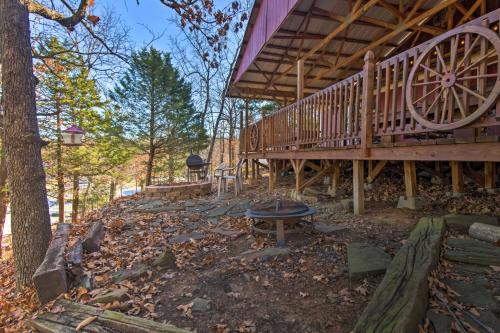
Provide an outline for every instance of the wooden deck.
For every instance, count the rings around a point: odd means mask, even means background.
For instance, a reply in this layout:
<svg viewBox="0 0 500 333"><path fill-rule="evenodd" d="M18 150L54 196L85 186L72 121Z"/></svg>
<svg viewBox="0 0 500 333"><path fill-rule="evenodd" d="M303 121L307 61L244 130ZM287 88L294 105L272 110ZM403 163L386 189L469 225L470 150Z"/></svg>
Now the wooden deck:
<svg viewBox="0 0 500 333"><path fill-rule="evenodd" d="M496 172L495 162L500 162L500 66L500 39L499 34L500 8L489 13L386 60L375 63L372 51L366 53L363 70L312 95L302 98L270 115L241 129L240 138L240 156L254 163L259 159L267 159L272 174L276 160L290 160L297 175L296 191L300 192L304 188L302 160L327 160L318 167L334 169L335 160L353 160L355 170L362 179L354 179L358 187L353 190L362 192L365 165L363 161L386 160L407 161L404 175L408 174L407 197L415 197L414 183L415 161L451 161L454 189L460 191L463 161L485 162L485 183L494 187ZM364 210L360 202L362 194L355 194L355 210L358 214ZM302 96L303 77L298 76L298 97ZM299 60L297 73L302 73Z"/></svg>

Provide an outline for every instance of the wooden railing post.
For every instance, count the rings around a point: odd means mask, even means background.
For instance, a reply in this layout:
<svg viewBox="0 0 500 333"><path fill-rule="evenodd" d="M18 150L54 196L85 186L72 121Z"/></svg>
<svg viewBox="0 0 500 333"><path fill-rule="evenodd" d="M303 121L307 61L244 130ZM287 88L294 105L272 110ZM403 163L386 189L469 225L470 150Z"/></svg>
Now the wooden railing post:
<svg viewBox="0 0 500 333"><path fill-rule="evenodd" d="M374 95L373 93L375 77L375 69L374 54L372 51L368 51L364 58L365 63L363 69L363 84L362 97L361 120L361 147L364 158L370 156L369 146L371 145L373 137L373 109Z"/></svg>

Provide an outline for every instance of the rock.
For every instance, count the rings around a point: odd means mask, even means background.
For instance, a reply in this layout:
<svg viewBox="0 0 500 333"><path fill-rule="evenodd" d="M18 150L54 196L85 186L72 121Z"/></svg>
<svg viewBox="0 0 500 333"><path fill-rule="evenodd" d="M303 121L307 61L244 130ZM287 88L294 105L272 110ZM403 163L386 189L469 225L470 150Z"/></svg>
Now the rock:
<svg viewBox="0 0 500 333"><path fill-rule="evenodd" d="M323 193L319 190L315 188L311 187L307 187L303 190L303 194L306 195L317 196L322 194Z"/></svg>
<svg viewBox="0 0 500 333"><path fill-rule="evenodd" d="M216 207L215 205L211 204L207 205L203 205L191 207L188 208L188 212L189 211L197 213L200 213L205 212L212 209Z"/></svg>
<svg viewBox="0 0 500 333"><path fill-rule="evenodd" d="M313 224L316 231L326 234L332 234L337 233L348 230L348 227L341 225L337 225L327 224L319 222L318 222L313 223Z"/></svg>
<svg viewBox="0 0 500 333"><path fill-rule="evenodd" d="M91 299L89 303L90 305L98 303L111 303L115 301L124 301L129 299L130 298L128 294L127 295L128 289L126 288L121 288L106 293L104 294L98 295L92 299Z"/></svg>
<svg viewBox="0 0 500 333"><path fill-rule="evenodd" d="M239 237L244 234L241 230L236 230L226 229L219 227L218 227L211 230L210 231L210 232L218 234L224 236L234 239L235 239Z"/></svg>
<svg viewBox="0 0 500 333"><path fill-rule="evenodd" d="M434 332L444 333L448 333L452 331L451 330L452 318L443 314L437 312L430 309L427 313L427 317L434 328Z"/></svg>
<svg viewBox="0 0 500 333"><path fill-rule="evenodd" d="M183 224L187 227L187 228L191 230L195 230L199 228L200 226L201 225L197 222L187 222Z"/></svg>
<svg viewBox="0 0 500 333"><path fill-rule="evenodd" d="M176 268L176 258L174 254L171 250L167 249L160 255L160 256L155 259L154 264L156 266L163 268L173 269Z"/></svg>
<svg viewBox="0 0 500 333"><path fill-rule="evenodd" d="M207 212L207 216L212 217L216 217L224 215L232 207L222 206L223 207L218 207Z"/></svg>
<svg viewBox="0 0 500 333"><path fill-rule="evenodd" d="M351 243L347 245L347 255L349 275L350 279L357 279L362 278L368 275L377 275L385 272L391 261L392 257L380 248L360 243Z"/></svg>
<svg viewBox="0 0 500 333"><path fill-rule="evenodd" d="M126 280L132 280L137 279L147 274L147 267L143 264L139 264L129 269L123 270L119 270L113 273L112 275L115 282L120 282Z"/></svg>
<svg viewBox="0 0 500 333"><path fill-rule="evenodd" d="M374 184L372 183L364 183L364 190L367 191L372 190L374 186Z"/></svg>
<svg viewBox="0 0 500 333"><path fill-rule="evenodd" d="M168 244L183 244L191 241L192 240L199 240L205 238L205 235L199 232L194 232L186 234L181 234L170 238L168 242L170 243Z"/></svg>
<svg viewBox="0 0 500 333"><path fill-rule="evenodd" d="M163 230L162 231L165 233L172 233L178 230L177 229L176 227L165 227L161 229Z"/></svg>
<svg viewBox="0 0 500 333"><path fill-rule="evenodd" d="M93 289L94 288L93 283L93 281L91 277L85 274L83 275L82 275L79 282L79 286L80 286L88 290L89 291Z"/></svg>
<svg viewBox="0 0 500 333"><path fill-rule="evenodd" d="M411 197L407 198L404 196L400 196L397 206L398 209L405 208L413 210L421 209L422 208L422 204L421 200L417 197Z"/></svg>
<svg viewBox="0 0 500 333"><path fill-rule="evenodd" d="M455 228L459 230L467 232L469 228L472 224L477 222L497 226L499 226L498 219L492 216L476 215L447 214L443 217L446 223L450 227Z"/></svg>
<svg viewBox="0 0 500 333"><path fill-rule="evenodd" d="M441 177L436 176L432 176L430 180L431 184L438 185L442 185L443 183L443 181Z"/></svg>
<svg viewBox="0 0 500 333"><path fill-rule="evenodd" d="M246 251L240 254L239 256L240 258L244 258L248 260L253 260L259 258L272 257L276 257L288 255L290 251L289 248L281 247L270 247L272 248L267 248L259 250L252 250Z"/></svg>
<svg viewBox="0 0 500 333"><path fill-rule="evenodd" d="M490 310L490 311L497 312L499 309L498 304L494 298L490 290L489 290L482 285L477 283L470 283L462 281L458 281L449 279L446 279L444 282L454 291L460 294L457 296L458 300L466 305L469 305Z"/></svg>
<svg viewBox="0 0 500 333"><path fill-rule="evenodd" d="M351 199L341 199L340 202L344 210L352 210L353 208L353 200Z"/></svg>
<svg viewBox="0 0 500 333"><path fill-rule="evenodd" d="M209 218L206 220L210 223L208 224L214 225L218 225L220 223L219 218L215 217L211 218Z"/></svg>
<svg viewBox="0 0 500 333"><path fill-rule="evenodd" d="M478 310L480 317L478 318L481 322L493 330L489 332L495 332L495 329L498 329L500 326L500 321L498 318L492 311ZM481 332L485 332L484 328L475 321L471 319L467 316L465 316L465 320L473 327L478 331ZM475 316L473 315L471 314L471 316Z"/></svg>
<svg viewBox="0 0 500 333"><path fill-rule="evenodd" d="M192 309L193 312L205 312L209 310L210 310L211 300L200 298L198 297L192 300L193 305L191 309Z"/></svg>

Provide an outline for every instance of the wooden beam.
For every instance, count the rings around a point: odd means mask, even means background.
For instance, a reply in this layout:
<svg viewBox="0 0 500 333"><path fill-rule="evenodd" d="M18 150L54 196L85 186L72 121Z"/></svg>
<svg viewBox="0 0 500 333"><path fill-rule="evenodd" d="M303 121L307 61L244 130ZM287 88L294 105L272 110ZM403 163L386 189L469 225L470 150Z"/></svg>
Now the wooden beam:
<svg viewBox="0 0 500 333"><path fill-rule="evenodd" d="M328 193L332 196L336 197L337 195L337 191L340 184L340 174L341 172L340 161L336 160L334 160L332 164L333 168L332 167L331 181L331 185L328 190Z"/></svg>
<svg viewBox="0 0 500 333"><path fill-rule="evenodd" d="M489 161L500 162L500 142L485 142L483 143L445 144L413 145L405 146L383 147L371 146L370 157L363 157L361 149L352 148L348 149L335 149L313 150L309 151L299 150L270 151L265 153L254 153L248 155L254 158L297 159L314 159L337 160L350 160L354 159L371 160L397 160L402 161L406 160L421 161L473 161L480 162Z"/></svg>
<svg viewBox="0 0 500 333"><path fill-rule="evenodd" d="M405 187L405 191L406 199L416 197L417 191L417 185L416 170L415 161L404 161L404 171Z"/></svg>
<svg viewBox="0 0 500 333"><path fill-rule="evenodd" d="M303 181L304 177L304 167L307 160L303 159L292 159L291 161L295 174L295 179L296 183L295 190L297 195L300 194Z"/></svg>
<svg viewBox="0 0 500 333"><path fill-rule="evenodd" d="M451 161L450 163L451 167L452 183L452 190L453 194L459 194L463 192L463 186L464 182L463 175L463 165L461 161Z"/></svg>
<svg viewBox="0 0 500 333"><path fill-rule="evenodd" d="M374 92L375 71L374 54L372 51L368 51L365 56L365 63L363 71L362 101L361 112L361 146L364 156L369 156L369 150L368 145L372 145L373 133L373 119L372 119L374 100Z"/></svg>
<svg viewBox="0 0 500 333"><path fill-rule="evenodd" d="M484 178L485 176L484 183L484 187L487 189L492 189L496 188L496 166L495 162L485 162L484 169Z"/></svg>
<svg viewBox="0 0 500 333"><path fill-rule="evenodd" d="M268 190L270 194L274 188L276 179L276 160L270 159L268 161L269 178L268 181Z"/></svg>
<svg viewBox="0 0 500 333"><path fill-rule="evenodd" d="M353 206L355 215L360 215L364 213L364 160L353 160Z"/></svg>
<svg viewBox="0 0 500 333"><path fill-rule="evenodd" d="M322 179L326 174L332 170L332 165L330 165L317 172L312 178L308 179L305 183L301 184L300 191L302 191L307 187L312 185L316 182Z"/></svg>
<svg viewBox="0 0 500 333"><path fill-rule="evenodd" d="M387 160L381 160L383 161L378 161L378 162L373 169L371 168L368 169L368 173L367 182L369 183L373 183L377 177L381 174L381 172L385 166L388 162Z"/></svg>
<svg viewBox="0 0 500 333"><path fill-rule="evenodd" d="M304 95L304 60L298 60L297 63L297 100L303 99Z"/></svg>

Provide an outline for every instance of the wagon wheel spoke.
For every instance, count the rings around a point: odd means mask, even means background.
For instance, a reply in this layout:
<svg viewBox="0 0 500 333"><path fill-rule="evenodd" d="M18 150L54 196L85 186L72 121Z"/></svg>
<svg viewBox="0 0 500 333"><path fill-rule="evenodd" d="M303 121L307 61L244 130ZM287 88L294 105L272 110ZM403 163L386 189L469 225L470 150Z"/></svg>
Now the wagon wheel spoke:
<svg viewBox="0 0 500 333"><path fill-rule="evenodd" d="M458 94L455 88L456 87L451 87L452 92L456 101L462 116L462 119L466 118L466 112L464 107L462 103L459 98Z"/></svg>
<svg viewBox="0 0 500 333"><path fill-rule="evenodd" d="M445 117L447 113L447 110L446 110L448 102L448 95L449 95L447 90L445 88L444 93L445 91L444 97L444 101L442 105L441 118L440 122L441 124L444 123Z"/></svg>
<svg viewBox="0 0 500 333"><path fill-rule="evenodd" d="M460 62L458 63L456 68L459 69L465 62L470 55L480 37L480 35L478 35L474 40L472 44L469 47L469 48L464 55L464 56Z"/></svg>
<svg viewBox="0 0 500 333"><path fill-rule="evenodd" d="M459 72L458 71L457 76L459 76L466 72L472 68L479 65L485 60L496 52L496 50L494 49L482 56L469 65ZM498 59L493 62L494 63L498 62Z"/></svg>
<svg viewBox="0 0 500 333"><path fill-rule="evenodd" d="M455 83L455 85L465 91L483 101L483 102L487 100L487 98L466 87L461 84L457 83Z"/></svg>
<svg viewBox="0 0 500 333"><path fill-rule="evenodd" d="M456 37L452 38L451 37L450 44L450 66L449 70L450 72L454 72L456 68L455 69L456 61L456 57L458 50L458 43L459 39L457 35Z"/></svg>
<svg viewBox="0 0 500 333"><path fill-rule="evenodd" d="M439 80L435 81L421 82L413 83L412 86L424 86L428 85L437 84L441 82L442 81Z"/></svg>
<svg viewBox="0 0 500 333"><path fill-rule="evenodd" d="M466 76L459 78L456 79L462 81L466 80L481 79L492 77L496 77L499 75L496 73L492 74L483 74L470 76Z"/></svg>
<svg viewBox="0 0 500 333"><path fill-rule="evenodd" d="M441 97L444 90L445 89L441 90L439 94L437 94L435 98L431 104L425 112L424 114L424 118L427 117L430 112Z"/></svg>
<svg viewBox="0 0 500 333"><path fill-rule="evenodd" d="M439 62L441 63L444 72L447 72L447 67L442 55L440 48L437 45L433 48L435 48L437 56L438 56Z"/></svg>
<svg viewBox="0 0 500 333"><path fill-rule="evenodd" d="M442 87L440 86L438 86L432 90L424 95L425 96L422 96L418 99L414 101L414 104L416 104L425 99L429 96L436 91Z"/></svg>
<svg viewBox="0 0 500 333"><path fill-rule="evenodd" d="M420 64L420 66L429 71L435 74L436 76L440 77L444 76L443 75L439 73L435 70L423 64Z"/></svg>

